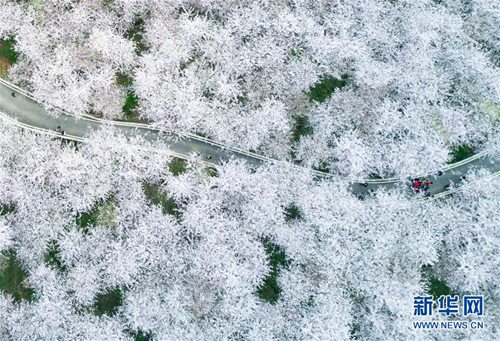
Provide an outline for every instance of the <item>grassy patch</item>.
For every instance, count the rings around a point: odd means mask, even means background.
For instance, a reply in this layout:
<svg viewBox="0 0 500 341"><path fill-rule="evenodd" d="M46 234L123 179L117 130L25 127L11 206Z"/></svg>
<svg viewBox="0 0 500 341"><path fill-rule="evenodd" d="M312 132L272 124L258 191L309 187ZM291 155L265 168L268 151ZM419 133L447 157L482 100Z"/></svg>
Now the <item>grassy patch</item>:
<svg viewBox="0 0 500 341"><path fill-rule="evenodd" d="M301 219L302 217L300 209L294 204L293 203L286 207L284 212L285 214L285 219L287 222L290 221L298 219Z"/></svg>
<svg viewBox="0 0 500 341"><path fill-rule="evenodd" d="M133 79L130 75L123 73L117 73L116 76L116 83L120 86L126 87L130 87L133 83Z"/></svg>
<svg viewBox="0 0 500 341"><path fill-rule="evenodd" d="M500 123L500 105L498 105L492 102L488 101L483 101L482 106L484 111L489 114L494 124L496 124Z"/></svg>
<svg viewBox="0 0 500 341"><path fill-rule="evenodd" d="M15 210L15 206L11 204L0 204L0 216L6 215L13 212Z"/></svg>
<svg viewBox="0 0 500 341"><path fill-rule="evenodd" d="M0 40L0 57L6 58L9 62L11 64L15 63L17 61L18 55L14 49L15 42L16 41L12 38L4 40Z"/></svg>
<svg viewBox="0 0 500 341"><path fill-rule="evenodd" d="M134 42L136 46L136 52L139 56L148 51L148 47L144 39L145 29L145 23L143 18L137 15L132 25L125 33L125 37L130 40Z"/></svg>
<svg viewBox="0 0 500 341"><path fill-rule="evenodd" d="M286 259L285 253L279 246L269 242L264 241L264 245L268 256L268 260L271 267L271 272L265 280L263 284L258 288L258 295L261 299L269 302L273 304L276 303L279 298L281 291L281 289L278 284L277 280L280 269L289 265L290 262Z"/></svg>
<svg viewBox="0 0 500 341"><path fill-rule="evenodd" d="M139 115L139 113L137 109L139 102L139 98L132 91L128 91L127 96L125 100L125 103L122 109L125 120L135 122L139 122L141 121Z"/></svg>
<svg viewBox="0 0 500 341"><path fill-rule="evenodd" d="M96 225L101 226L116 227L116 220L117 216L116 211L116 205L117 203L115 197L111 197L102 203L99 207L97 214L97 218Z"/></svg>
<svg viewBox="0 0 500 341"><path fill-rule="evenodd" d="M17 61L18 55L15 51L13 47L15 43L14 39L10 38L12 39L0 40L0 78L6 77L9 69L11 65Z"/></svg>
<svg viewBox="0 0 500 341"><path fill-rule="evenodd" d="M146 198L153 204L161 207L164 214L169 214L179 218L180 216L179 208L175 200L168 196L167 194L160 190L158 185L145 182L143 184L143 188Z"/></svg>
<svg viewBox="0 0 500 341"><path fill-rule="evenodd" d="M455 294L452 291L444 281L436 277L433 272L431 266L424 266L422 269L422 278L428 289L428 294L432 295L436 301L441 295L451 295Z"/></svg>
<svg viewBox="0 0 500 341"><path fill-rule="evenodd" d="M216 168L212 167L207 167L203 169L203 170L206 175L210 177L218 177L219 174Z"/></svg>
<svg viewBox="0 0 500 341"><path fill-rule="evenodd" d="M0 254L1 259L0 262L0 290L13 296L14 300L17 302L24 300L32 301L34 297L34 290L28 287L26 283L27 274L23 269L19 261L16 256L15 252L11 251L5 251Z"/></svg>
<svg viewBox="0 0 500 341"><path fill-rule="evenodd" d="M436 299L443 295L450 295L451 293L451 289L447 286L445 282L434 277L431 277L428 284L429 288L429 294L430 294Z"/></svg>
<svg viewBox="0 0 500 341"><path fill-rule="evenodd" d="M97 215L98 207L94 206L90 211L79 213L76 220L76 224L86 233L88 233L88 231L91 226L95 226L97 221Z"/></svg>
<svg viewBox="0 0 500 341"><path fill-rule="evenodd" d="M66 271L66 268L62 263L59 256L60 252L59 246L57 242L53 240L49 242L49 243L47 251L44 257L44 259L45 263L54 268L59 270L63 272Z"/></svg>
<svg viewBox="0 0 500 341"><path fill-rule="evenodd" d="M8 75L8 71L11 65L7 58L3 57L0 57L0 78L4 78Z"/></svg>
<svg viewBox="0 0 500 341"><path fill-rule="evenodd" d="M89 232L89 228L93 226L105 226L114 227L115 223L114 222L116 218L116 212L115 210L116 200L114 196L110 196L110 197L104 200L100 200L94 204L94 205L90 210L86 212L82 212L77 215L76 223L78 227L80 227L85 234Z"/></svg>
<svg viewBox="0 0 500 341"><path fill-rule="evenodd" d="M139 99L137 95L132 91L133 77L127 74L121 73L116 73L116 82L119 86L124 87L127 91L127 93L124 104L122 108L123 116L124 120L132 122L145 122L140 117L138 107L139 103Z"/></svg>
<svg viewBox="0 0 500 341"><path fill-rule="evenodd" d="M118 308L123 302L123 293L120 288L116 288L103 294L98 295L95 302L94 306L94 310L95 314L100 316L103 315L113 316L116 312Z"/></svg>
<svg viewBox="0 0 500 341"><path fill-rule="evenodd" d="M448 163L450 164L458 162L468 158L474 155L474 153L473 149L469 146L465 145L461 145L453 148L450 153L452 158L451 159Z"/></svg>
<svg viewBox="0 0 500 341"><path fill-rule="evenodd" d="M335 78L329 75L323 75L318 82L311 87L307 93L307 95L311 101L315 101L321 103L325 101L335 90L343 88L347 85L348 77L347 75L342 75L340 79Z"/></svg>
<svg viewBox="0 0 500 341"><path fill-rule="evenodd" d="M186 160L181 159L177 158L175 158L169 163L168 167L170 171L175 176L177 176L186 172L187 168L187 164Z"/></svg>
<svg viewBox="0 0 500 341"><path fill-rule="evenodd" d="M313 131L313 129L311 125L307 116L300 115L297 115L293 116L294 123L295 122L293 131L292 140L293 142L297 142L302 138L300 137L305 136L312 135Z"/></svg>
<svg viewBox="0 0 500 341"><path fill-rule="evenodd" d="M131 335L135 341L149 341L153 340L153 339L152 335L141 330L137 331L139 332L131 333Z"/></svg>

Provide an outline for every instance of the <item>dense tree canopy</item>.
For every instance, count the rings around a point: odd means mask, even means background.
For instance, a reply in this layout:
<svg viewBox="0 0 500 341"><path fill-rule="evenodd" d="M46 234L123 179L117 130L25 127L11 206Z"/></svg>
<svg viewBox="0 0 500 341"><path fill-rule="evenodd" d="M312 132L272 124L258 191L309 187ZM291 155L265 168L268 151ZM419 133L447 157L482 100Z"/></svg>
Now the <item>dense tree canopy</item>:
<svg viewBox="0 0 500 341"><path fill-rule="evenodd" d="M369 339L418 337L418 332L411 327L413 295L427 292L432 279L437 278L457 293L483 293L491 313L486 319L494 319L497 310L498 248L498 178L489 179L485 171L469 175L469 184L462 192L448 199L434 202L419 202L401 192L380 192L370 199L361 200L351 194L342 180L315 181L308 172L267 165L252 172L242 163L236 161L217 168L217 175L194 163L188 163L181 172L172 173L167 152L160 145L152 155L147 144L98 131L86 143L76 146L3 126L0 135L0 172L2 215L0 219L0 238L3 258L14 265L2 266L3 274L15 267L21 280L2 288L1 333L3 338L21 339L34 336L44 339L66 338L129 339L144 332L156 339L220 339L238 337L249 339L347 339L352 336ZM492 338L497 329L493 327L487 331Z"/></svg>
<svg viewBox="0 0 500 341"><path fill-rule="evenodd" d="M291 167L284 162L253 168L236 159L210 169L193 159L185 161L171 157L166 146L125 137L107 126L87 137L85 143L72 143L21 130L0 121L0 339L11 340L135 340L382 340L423 339L430 336L412 327L413 296L430 293L482 294L485 298L487 328L476 338L498 339L500 256L499 208L500 182L484 169L473 170L460 192L439 200L422 202L402 188L376 192L361 199L351 192L344 178L420 175L485 148L500 157L499 110L499 39L500 7L495 1L370 0L340 1L152 0L48 0L26 1L0 0L0 60L8 78L48 103L82 115L147 122L156 127L189 131L234 146L305 167ZM311 167L333 173L331 178L317 179L308 171ZM441 339L468 338L468 331L434 336Z"/></svg>
<svg viewBox="0 0 500 341"><path fill-rule="evenodd" d="M465 144L478 150L492 136L498 133L498 68L499 43L495 29L500 21L500 8L491 1L319 1L181 1L165 2L148 0L126 1L50 1L17 2L2 0L0 38L15 39L14 49L20 55L9 74L11 79L30 88L40 98L78 113L90 113L104 117L148 120L159 126L201 133L224 143L355 178L371 175L404 175L433 169L451 159L450 151Z"/></svg>

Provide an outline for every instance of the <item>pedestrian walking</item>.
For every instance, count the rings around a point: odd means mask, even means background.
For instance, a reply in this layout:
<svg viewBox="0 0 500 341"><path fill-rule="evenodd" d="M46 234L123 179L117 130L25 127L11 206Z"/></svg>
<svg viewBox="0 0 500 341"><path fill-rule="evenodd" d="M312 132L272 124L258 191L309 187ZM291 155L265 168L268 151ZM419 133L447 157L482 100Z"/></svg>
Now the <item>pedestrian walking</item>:
<svg viewBox="0 0 500 341"><path fill-rule="evenodd" d="M422 185L422 181L419 179L414 179L412 183L412 187L417 188L417 189L421 187Z"/></svg>

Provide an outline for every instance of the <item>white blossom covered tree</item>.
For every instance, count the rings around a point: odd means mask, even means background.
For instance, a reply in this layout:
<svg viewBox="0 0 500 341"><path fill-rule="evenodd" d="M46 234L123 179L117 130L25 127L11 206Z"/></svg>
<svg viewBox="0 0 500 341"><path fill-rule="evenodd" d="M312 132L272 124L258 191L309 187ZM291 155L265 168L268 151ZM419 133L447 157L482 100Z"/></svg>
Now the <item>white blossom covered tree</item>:
<svg viewBox="0 0 500 341"><path fill-rule="evenodd" d="M124 135L107 125L87 136L84 143L74 143L19 129L0 120L0 339L185 340L345 340L426 339L430 335L413 328L413 296L424 294L482 294L485 298L487 328L472 335L465 332L435 334L435 339L498 339L499 293L499 179L485 169L473 170L457 193L437 200L421 200L402 186L358 197L344 178L420 175L449 163L454 148L487 149L499 155L498 104L498 4L484 0L470 1L248 1L64 0L18 1L0 0L0 52L10 45L18 59L9 68L8 78L33 92L40 99L78 115L90 114L112 118L146 120L155 127L191 131L229 145L258 152L282 161L251 167L237 158L209 168L195 157L185 161L172 157L166 145ZM308 168L332 172L332 177L318 178Z"/></svg>
<svg viewBox="0 0 500 341"><path fill-rule="evenodd" d="M160 127L201 133L221 142L281 159L295 160L305 165L356 178L369 176L404 176L437 168L450 160L450 150L464 145L477 149L498 132L498 46L494 29L499 17L499 7L486 1L459 2L445 1L365 1L341 2L212 1L208 2L112 1L42 1L32 5L2 0L4 23L0 36L13 38L19 57L9 73L11 79L29 88L40 98L78 114L90 113L111 118L144 119Z"/></svg>

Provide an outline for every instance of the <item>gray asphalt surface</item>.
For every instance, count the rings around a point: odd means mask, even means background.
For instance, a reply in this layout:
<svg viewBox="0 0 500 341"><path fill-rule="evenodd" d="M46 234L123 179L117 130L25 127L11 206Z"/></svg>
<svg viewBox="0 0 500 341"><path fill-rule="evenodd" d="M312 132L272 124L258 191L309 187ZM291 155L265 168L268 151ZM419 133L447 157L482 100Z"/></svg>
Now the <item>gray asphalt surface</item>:
<svg viewBox="0 0 500 341"><path fill-rule="evenodd" d="M57 127L61 127L64 131L66 135L84 138L94 130L100 129L103 124L102 121L85 118L79 119L73 116L62 114L57 117L49 114L42 105L34 101L18 91L12 89L0 82L0 111L19 122L33 127L40 128L57 132ZM194 139L186 136L180 137L178 135L161 132L156 129L130 126L126 122L112 121L113 126L117 128L126 135L131 136L140 136L149 141L160 141L167 144L169 148L179 154L186 156L194 152L198 152L203 156L211 155L212 159L206 159L205 161L215 164L228 160L232 157L243 158L250 164L256 165L260 164L263 160L217 146L206 143L201 140ZM14 92L15 96L11 96Z"/></svg>
<svg viewBox="0 0 500 341"><path fill-rule="evenodd" d="M139 136L149 141L164 143L177 157L190 158L190 154L198 152L205 163L216 165L234 158L243 159L252 166L257 166L267 161L278 162L259 155L227 147L213 141L187 133L165 132L140 124L116 121L108 121L87 117L78 118L68 113L60 112L57 117L49 114L44 105L35 100L26 92L5 81L0 78L0 113L10 119L14 119L17 123L42 132L60 135L58 129L59 125L67 138L82 139L94 130L98 129L107 124L111 125L127 136ZM500 163L487 152L483 152L471 158L443 168L441 176L437 173L425 175L426 178L433 182L428 192L434 195L448 190L449 185L458 185L464 180L462 176L474 168L485 167L495 173L500 170ZM370 179L351 182L351 188L354 193L364 196L381 187L388 189L401 187L402 183L400 179ZM317 171L312 171L319 177L328 177L328 174Z"/></svg>

